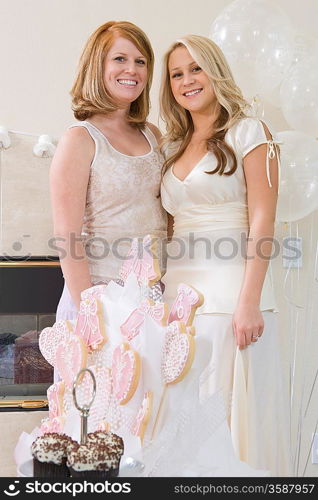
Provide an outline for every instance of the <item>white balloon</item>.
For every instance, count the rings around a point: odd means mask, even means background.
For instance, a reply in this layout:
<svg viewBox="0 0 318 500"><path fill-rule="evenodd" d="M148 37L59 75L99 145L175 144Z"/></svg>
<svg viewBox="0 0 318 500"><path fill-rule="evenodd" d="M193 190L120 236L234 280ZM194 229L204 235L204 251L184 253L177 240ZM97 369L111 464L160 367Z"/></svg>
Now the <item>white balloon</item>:
<svg viewBox="0 0 318 500"><path fill-rule="evenodd" d="M317 54L318 48L318 40L312 37L308 36L301 32L295 33L294 43L292 63L295 64L309 57L313 56Z"/></svg>
<svg viewBox="0 0 318 500"><path fill-rule="evenodd" d="M303 60L313 56L318 53L318 40L314 38L299 32L295 34L294 38L293 38L291 55L292 57L292 63L290 69L296 64ZM268 102L276 107L281 108L282 103L281 102L280 90L281 84L272 89L264 89L260 84L259 91L263 98ZM283 82L286 75L284 75Z"/></svg>
<svg viewBox="0 0 318 500"><path fill-rule="evenodd" d="M224 53L230 65L237 83L247 98L259 93L265 96L279 85L291 65L293 55L294 30L288 18L278 6L267 0L236 0L226 7L212 24L209 37L218 44Z"/></svg>
<svg viewBox="0 0 318 500"><path fill-rule="evenodd" d="M318 54L303 58L291 68L281 85L280 90L281 105L284 117L289 125L294 129L300 130L313 136L318 138Z"/></svg>
<svg viewBox="0 0 318 500"><path fill-rule="evenodd" d="M256 85L261 95L265 97L270 96L274 89L280 85L292 63L294 38L294 31L287 17L282 13L279 15L273 12L274 17L266 20L263 36L259 44L258 51L255 62L255 69Z"/></svg>
<svg viewBox="0 0 318 500"><path fill-rule="evenodd" d="M280 85L270 90L268 88L268 90L264 92L264 89L262 95L264 99L264 100L277 108L280 108L281 106L280 93Z"/></svg>
<svg viewBox="0 0 318 500"><path fill-rule="evenodd" d="M278 199L277 214L276 219L281 222L291 222L305 217L318 208L318 141L304 133L299 131L284 131L277 134L278 141L282 142L280 147L281 155L281 174L280 191Z"/></svg>

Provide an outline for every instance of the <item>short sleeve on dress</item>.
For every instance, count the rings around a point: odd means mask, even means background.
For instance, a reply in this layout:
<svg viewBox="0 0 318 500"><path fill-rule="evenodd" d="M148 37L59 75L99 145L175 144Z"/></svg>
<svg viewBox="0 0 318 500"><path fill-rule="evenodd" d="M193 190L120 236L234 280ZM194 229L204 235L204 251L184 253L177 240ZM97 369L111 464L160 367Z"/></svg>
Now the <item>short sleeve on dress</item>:
<svg viewBox="0 0 318 500"><path fill-rule="evenodd" d="M240 121L236 129L236 143L238 147L240 153L243 158L251 151L258 146L262 144L268 143L263 124L260 120L253 118L245 118Z"/></svg>
<svg viewBox="0 0 318 500"><path fill-rule="evenodd" d="M262 144L267 144L266 167L266 172L269 186L272 187L270 176L270 160L277 157L279 176L280 174L280 164L279 151L277 148L278 143L271 134L271 138L267 138L263 123L259 120L255 118L245 118L240 121L237 126L235 132L235 141L238 151L243 159L249 153L258 146Z"/></svg>

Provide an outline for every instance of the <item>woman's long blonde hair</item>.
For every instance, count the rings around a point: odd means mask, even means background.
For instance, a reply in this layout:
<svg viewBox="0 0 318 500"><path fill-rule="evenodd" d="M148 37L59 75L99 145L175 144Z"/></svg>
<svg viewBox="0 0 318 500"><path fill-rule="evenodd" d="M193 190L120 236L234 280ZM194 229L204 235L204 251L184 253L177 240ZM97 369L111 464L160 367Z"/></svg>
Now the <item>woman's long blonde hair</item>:
<svg viewBox="0 0 318 500"><path fill-rule="evenodd" d="M100 26L89 38L83 50L79 63L77 75L71 90L72 102L72 108L76 119L80 120L84 120L96 113L108 114L118 109L118 105L114 101L112 97L107 90L104 81L104 63L107 53L111 47L115 38L119 36L127 39L133 43L146 59L148 73L146 86L141 94L135 101L131 103L128 118L132 125L143 128L149 113L150 103L149 94L152 81L154 64L154 54L149 39L141 29L132 23L124 21L110 21Z"/></svg>
<svg viewBox="0 0 318 500"><path fill-rule="evenodd" d="M166 125L166 134L163 140L163 148L168 144L177 146L177 151L172 147L173 153L166 160L164 166L164 172L181 157L190 142L194 129L191 114L176 102L172 92L170 83L169 62L170 56L177 47L185 47L196 62L208 76L221 110L215 123L213 135L207 139L207 149L215 154L217 159L217 165L214 170L206 173L212 174L217 173L221 175L232 175L238 166L234 150L225 142L224 138L227 131L232 125L240 119L246 117L245 110L249 106L235 82L232 73L221 49L211 40L205 37L197 35L188 35L172 44L164 57L163 71L160 95L161 116ZM230 168L225 171L227 164L227 154L231 160Z"/></svg>

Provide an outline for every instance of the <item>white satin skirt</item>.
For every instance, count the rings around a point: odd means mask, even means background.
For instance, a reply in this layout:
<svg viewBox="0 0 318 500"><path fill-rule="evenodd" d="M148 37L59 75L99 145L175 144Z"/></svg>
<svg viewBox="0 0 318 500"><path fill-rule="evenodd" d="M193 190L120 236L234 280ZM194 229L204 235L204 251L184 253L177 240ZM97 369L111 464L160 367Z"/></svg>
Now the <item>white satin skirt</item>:
<svg viewBox="0 0 318 500"><path fill-rule="evenodd" d="M200 389L200 399L203 400L221 390L228 409L228 422L230 427L233 445L237 458L256 469L269 470L272 476L290 476L291 472L290 463L290 446L289 442L290 428L290 417L288 391L284 383L278 339L277 314L266 310L263 314L265 326L263 335L258 341L242 350L238 350L232 326L232 315L226 314L203 314L195 316L196 339L198 350L204 350L205 359L209 358L206 368L201 372L199 385ZM196 360L200 359L199 352Z"/></svg>

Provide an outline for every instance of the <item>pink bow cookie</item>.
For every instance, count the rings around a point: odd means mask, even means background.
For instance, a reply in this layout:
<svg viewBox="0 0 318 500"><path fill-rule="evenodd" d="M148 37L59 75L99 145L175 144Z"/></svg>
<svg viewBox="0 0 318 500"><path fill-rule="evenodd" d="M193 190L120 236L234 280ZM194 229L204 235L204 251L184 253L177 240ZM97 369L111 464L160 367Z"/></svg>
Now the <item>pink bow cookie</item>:
<svg viewBox="0 0 318 500"><path fill-rule="evenodd" d="M167 322L168 308L167 304L161 302L159 303L154 303L151 299L147 299L142 302L139 308L135 309L129 316L125 322L120 326L121 333L127 340L131 340L140 333L140 331L144 323L147 314L151 317L160 325L164 326Z"/></svg>
<svg viewBox="0 0 318 500"><path fill-rule="evenodd" d="M157 238L148 235L143 238L142 243L140 238L134 238L132 242L131 248L121 269L119 275L125 282L127 278L133 272L137 278L139 284L150 287L160 279L161 273L157 255L158 245Z"/></svg>
<svg viewBox="0 0 318 500"><path fill-rule="evenodd" d="M96 350L101 348L107 340L104 328L104 324L101 312L102 306L99 300L93 295L87 295L86 298L81 301L75 329L75 333L83 339L90 350Z"/></svg>

